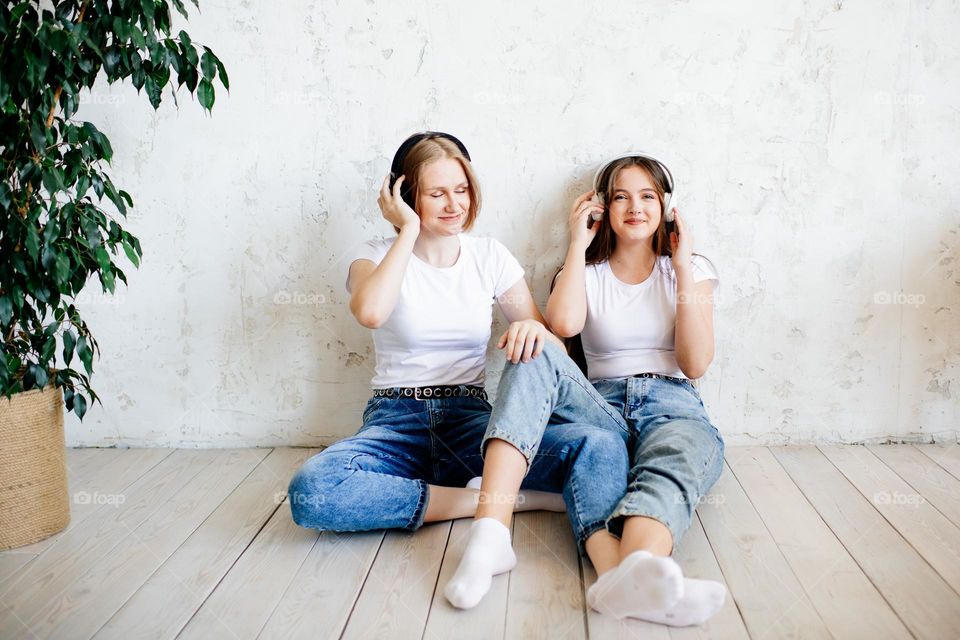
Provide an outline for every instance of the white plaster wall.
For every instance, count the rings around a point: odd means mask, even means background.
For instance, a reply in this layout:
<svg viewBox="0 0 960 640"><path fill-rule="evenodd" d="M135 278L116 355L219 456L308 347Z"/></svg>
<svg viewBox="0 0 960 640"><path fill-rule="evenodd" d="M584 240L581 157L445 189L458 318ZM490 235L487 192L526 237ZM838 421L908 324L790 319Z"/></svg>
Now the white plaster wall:
<svg viewBox="0 0 960 640"><path fill-rule="evenodd" d="M376 208L376 192L399 141L416 129L453 131L467 143L482 181L486 203L474 233L500 238L520 258L541 304L565 246L565 215L572 197L586 189L598 161L631 145L670 158L699 250L717 263L723 279L716 310L717 356L702 386L707 408L730 444L958 439L960 272L957 261L960 232L958 121L960 90L960 13L957 1L855 0L688 2L286 2L206 0L186 27L196 41L211 45L228 66L233 91L219 92L212 119L183 93L179 111L167 97L158 114L128 86L96 91L78 115L103 127L115 146L114 179L136 199L127 227L141 238L145 253L141 269L128 268L130 287L109 301L92 292L83 306L103 350L93 380L105 406L95 405L82 423L69 414L67 432L70 445L221 447L326 444L357 430L373 362L370 334L349 315L343 284L351 248L370 237L391 232ZM487 385L494 389L503 358L493 355ZM306 304L276 304L280 293L296 294Z"/></svg>

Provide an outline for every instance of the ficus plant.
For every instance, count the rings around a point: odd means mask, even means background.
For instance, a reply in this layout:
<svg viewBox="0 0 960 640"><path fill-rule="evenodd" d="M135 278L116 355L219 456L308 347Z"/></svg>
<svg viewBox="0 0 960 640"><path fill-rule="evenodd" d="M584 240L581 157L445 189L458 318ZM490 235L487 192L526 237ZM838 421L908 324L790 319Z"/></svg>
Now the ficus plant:
<svg viewBox="0 0 960 640"><path fill-rule="evenodd" d="M77 119L82 91L90 91L99 80L111 84L129 80L156 110L166 87L175 104L182 87L209 113L214 104L216 80L229 91L229 79L222 63L210 48L196 44L184 30L172 35L171 11L188 17L182 0L54 0L4 3L0 10L0 156L3 174L0 183L0 305L0 389L5 396L49 385L63 389L65 406L82 420L91 402L100 400L89 383L99 348L75 302L94 274L104 294L113 294L118 281L128 282L119 265L121 254L137 268L142 256L141 242L119 224L133 205L131 195L116 186L105 170L113 155L109 139L92 123Z"/></svg>

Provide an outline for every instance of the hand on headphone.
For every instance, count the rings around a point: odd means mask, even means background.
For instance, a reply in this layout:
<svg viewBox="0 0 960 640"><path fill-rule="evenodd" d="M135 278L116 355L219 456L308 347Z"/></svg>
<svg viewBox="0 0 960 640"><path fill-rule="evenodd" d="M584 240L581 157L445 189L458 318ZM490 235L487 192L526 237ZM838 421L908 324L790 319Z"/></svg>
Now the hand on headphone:
<svg viewBox="0 0 960 640"><path fill-rule="evenodd" d="M400 229L409 226L419 231L420 219L413 209L403 200L400 194L401 186L405 179L405 175L398 178L391 191L389 184L391 175L387 174L379 193L378 204L384 218L394 226Z"/></svg>
<svg viewBox="0 0 960 640"><path fill-rule="evenodd" d="M603 214L604 209L603 205L590 199L596 194L594 189L578 197L572 205L569 217L570 241L571 247L575 247L579 250L585 251L596 235L600 227L600 223L594 221L591 227L586 228L592 212Z"/></svg>
<svg viewBox="0 0 960 640"><path fill-rule="evenodd" d="M675 231L671 232L669 238L672 255L672 263L675 270L682 268L689 267L691 264L693 249L693 237L691 231L680 214L678 209L674 208L675 218Z"/></svg>

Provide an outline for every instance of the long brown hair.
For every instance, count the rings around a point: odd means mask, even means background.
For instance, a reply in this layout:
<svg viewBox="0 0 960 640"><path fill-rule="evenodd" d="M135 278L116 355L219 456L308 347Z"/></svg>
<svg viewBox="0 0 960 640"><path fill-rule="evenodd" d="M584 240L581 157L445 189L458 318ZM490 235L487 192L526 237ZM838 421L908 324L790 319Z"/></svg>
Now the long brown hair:
<svg viewBox="0 0 960 640"><path fill-rule="evenodd" d="M661 218L653 239L652 246L654 255L672 257L670 239L665 225L664 196L670 184L668 178L659 164L648 158L635 156L628 156L611 163L598 179L598 193L605 205L604 215L598 223L600 228L585 252L585 265L599 264L609 260L616 247L616 236L609 221L609 199L614 190L615 181L620 171L627 167L636 166L646 171L651 178L661 206ZM578 335L563 339L568 354L587 377L588 371L581 336ZM551 282L550 293L554 289L557 278L564 265L560 265ZM659 258L653 268L660 269Z"/></svg>
<svg viewBox="0 0 960 640"><path fill-rule="evenodd" d="M598 194L605 204L604 215L598 223L600 228L585 252L585 261L587 265L602 263L609 260L616 246L616 236L609 221L609 200L613 192L616 179L620 172L627 167L636 166L644 170L651 178L661 206L661 218L653 239L652 249L656 256L672 256L669 239L665 224L664 196L669 186L668 178L659 164L646 157L628 156L611 163L598 179Z"/></svg>

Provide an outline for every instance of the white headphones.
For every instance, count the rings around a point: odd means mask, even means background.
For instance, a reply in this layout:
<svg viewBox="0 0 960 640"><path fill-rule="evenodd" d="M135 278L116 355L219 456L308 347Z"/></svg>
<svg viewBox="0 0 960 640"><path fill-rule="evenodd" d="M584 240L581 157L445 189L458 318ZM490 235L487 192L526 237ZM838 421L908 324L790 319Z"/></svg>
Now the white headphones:
<svg viewBox="0 0 960 640"><path fill-rule="evenodd" d="M617 156L603 163L596 172L593 182L593 187L596 192L593 198L594 201L605 205L605 195L602 190L601 178L612 164L622 159L630 157L642 157L657 163L663 171L667 179L667 190L664 194L663 208L665 221L669 223L674 222L675 217L672 211L677 205L678 200L675 193L675 183L671 172L664 162L652 155L641 151L632 151ZM592 215L595 220L599 220L602 214L596 213Z"/></svg>

